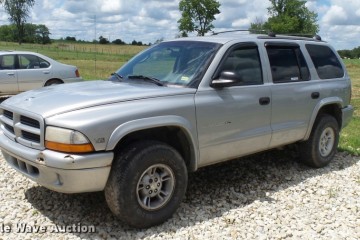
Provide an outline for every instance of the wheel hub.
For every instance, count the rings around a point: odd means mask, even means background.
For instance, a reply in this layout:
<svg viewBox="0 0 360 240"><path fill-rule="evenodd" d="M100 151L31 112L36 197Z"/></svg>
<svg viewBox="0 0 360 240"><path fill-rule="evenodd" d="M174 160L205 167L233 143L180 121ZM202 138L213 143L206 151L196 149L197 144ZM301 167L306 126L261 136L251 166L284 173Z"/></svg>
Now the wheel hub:
<svg viewBox="0 0 360 240"><path fill-rule="evenodd" d="M149 197L154 197L160 192L162 187L162 183L160 180L160 175L157 173L153 174L155 175L145 175L143 181L145 185L145 187L144 191L142 191L143 194Z"/></svg>
<svg viewBox="0 0 360 240"><path fill-rule="evenodd" d="M333 129L329 127L325 129L324 130L320 136L319 147L319 151L322 157L326 157L330 154L333 149L335 141L335 133Z"/></svg>
<svg viewBox="0 0 360 240"><path fill-rule="evenodd" d="M174 189L175 183L175 177L172 170L167 166L163 164L156 164L149 167L141 176L138 182L137 189L137 198L139 203L141 207L147 210L155 210L165 205L171 198Z"/></svg>

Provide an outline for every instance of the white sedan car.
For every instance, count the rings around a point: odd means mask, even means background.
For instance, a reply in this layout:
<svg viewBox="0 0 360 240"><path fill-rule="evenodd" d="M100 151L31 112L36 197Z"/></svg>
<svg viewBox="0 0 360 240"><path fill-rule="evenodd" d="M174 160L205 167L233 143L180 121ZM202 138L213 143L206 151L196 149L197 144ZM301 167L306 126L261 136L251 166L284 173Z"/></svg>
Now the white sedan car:
<svg viewBox="0 0 360 240"><path fill-rule="evenodd" d="M32 89L38 88L55 84L68 83L82 81L82 79L76 66L68 65L60 63L50 58L40 54L32 52L18 51L0 51L0 96L9 96Z"/></svg>

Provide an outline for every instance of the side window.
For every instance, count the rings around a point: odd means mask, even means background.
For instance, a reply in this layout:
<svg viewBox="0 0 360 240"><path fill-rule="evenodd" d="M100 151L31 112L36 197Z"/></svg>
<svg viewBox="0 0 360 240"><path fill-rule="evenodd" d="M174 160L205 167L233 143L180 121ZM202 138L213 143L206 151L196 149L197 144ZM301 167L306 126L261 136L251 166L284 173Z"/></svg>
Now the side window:
<svg viewBox="0 0 360 240"><path fill-rule="evenodd" d="M24 56L25 55L19 55L19 69L26 69L30 62L31 61Z"/></svg>
<svg viewBox="0 0 360 240"><path fill-rule="evenodd" d="M327 46L307 44L306 47L313 62L319 76L322 79L340 78L344 76L344 71L338 59L333 51L328 47Z"/></svg>
<svg viewBox="0 0 360 240"><path fill-rule="evenodd" d="M273 81L275 83L280 83L296 81L306 81L310 79L310 74L304 58L301 51L298 47L292 47L272 46L268 46L267 51L270 63Z"/></svg>
<svg viewBox="0 0 360 240"><path fill-rule="evenodd" d="M40 62L40 68L49 68L50 67L50 63L43 59L39 57L38 58Z"/></svg>
<svg viewBox="0 0 360 240"><path fill-rule="evenodd" d="M19 55L19 68L22 69L37 69L41 68L40 61L39 57L33 55L25 54L23 55Z"/></svg>
<svg viewBox="0 0 360 240"><path fill-rule="evenodd" d="M235 85L254 85L263 84L261 64L259 55L257 47L242 47L234 49L230 52L222 63L220 67L219 76L220 77L221 72L231 72L239 82L239 83Z"/></svg>
<svg viewBox="0 0 360 240"><path fill-rule="evenodd" d="M0 56L0 70L4 70L15 69L15 55L2 55L4 56Z"/></svg>

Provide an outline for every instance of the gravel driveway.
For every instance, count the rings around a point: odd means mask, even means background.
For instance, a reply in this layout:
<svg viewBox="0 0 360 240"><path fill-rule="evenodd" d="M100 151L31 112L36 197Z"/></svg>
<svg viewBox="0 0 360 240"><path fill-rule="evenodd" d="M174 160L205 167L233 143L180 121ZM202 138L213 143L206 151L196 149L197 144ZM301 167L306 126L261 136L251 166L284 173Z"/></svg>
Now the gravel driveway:
<svg viewBox="0 0 360 240"><path fill-rule="evenodd" d="M10 168L0 154L0 239L133 239L137 238L156 239L306 239L360 239L360 157L354 157L344 153L338 153L335 160L327 167L320 169L311 169L293 160L290 152L278 151L270 151L265 153L201 169L197 172L190 174L189 184L186 197L179 209L171 219L159 226L143 230L132 229L115 219L107 207L103 193L94 193L67 195L50 191L32 182ZM24 230L28 233L18 233Z"/></svg>

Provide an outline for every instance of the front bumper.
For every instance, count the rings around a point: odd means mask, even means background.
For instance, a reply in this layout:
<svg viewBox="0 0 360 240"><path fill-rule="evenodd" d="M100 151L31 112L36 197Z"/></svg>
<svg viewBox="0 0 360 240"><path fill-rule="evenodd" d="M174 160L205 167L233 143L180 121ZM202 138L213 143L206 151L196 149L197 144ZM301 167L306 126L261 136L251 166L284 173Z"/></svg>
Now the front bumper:
<svg viewBox="0 0 360 240"><path fill-rule="evenodd" d="M109 152L88 154L81 155L61 153L49 150L38 150L27 147L13 141L8 138L0 131L0 148L6 161L12 167L27 177L47 188L58 192L67 193L74 193L87 192L102 191L106 184L110 172L112 160L114 156L113 152Z"/></svg>
<svg viewBox="0 0 360 240"><path fill-rule="evenodd" d="M352 118L354 110L354 108L350 105L347 106L342 109L342 125L341 127L343 128L347 126Z"/></svg>

